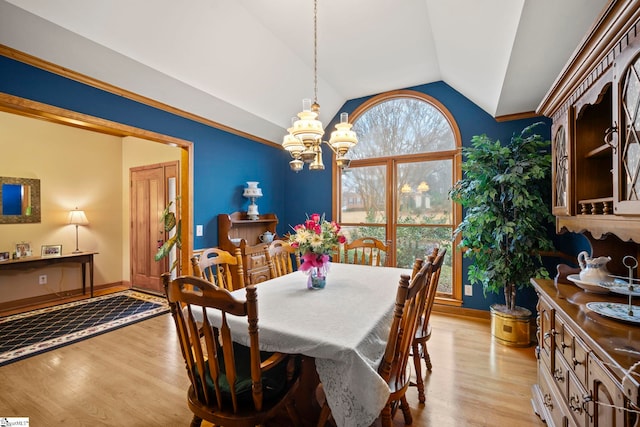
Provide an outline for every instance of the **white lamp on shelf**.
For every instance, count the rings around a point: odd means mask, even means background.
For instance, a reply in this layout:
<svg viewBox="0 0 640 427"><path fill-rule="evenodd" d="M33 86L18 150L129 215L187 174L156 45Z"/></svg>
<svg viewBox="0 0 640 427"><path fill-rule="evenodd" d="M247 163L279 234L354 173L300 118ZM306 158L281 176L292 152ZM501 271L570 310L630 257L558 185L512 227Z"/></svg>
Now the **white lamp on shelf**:
<svg viewBox="0 0 640 427"><path fill-rule="evenodd" d="M76 231L76 248L72 253L78 253L83 252L79 250L78 243L78 225L88 225L89 223L84 211L77 208L69 212L68 219L69 224L75 225Z"/></svg>
<svg viewBox="0 0 640 427"><path fill-rule="evenodd" d="M248 219L255 220L259 219L258 207L255 202L255 199L263 196L262 189L258 188L259 182L249 181L251 182L247 182L247 187L244 189L243 196L250 199L251 203L248 208L247 213Z"/></svg>

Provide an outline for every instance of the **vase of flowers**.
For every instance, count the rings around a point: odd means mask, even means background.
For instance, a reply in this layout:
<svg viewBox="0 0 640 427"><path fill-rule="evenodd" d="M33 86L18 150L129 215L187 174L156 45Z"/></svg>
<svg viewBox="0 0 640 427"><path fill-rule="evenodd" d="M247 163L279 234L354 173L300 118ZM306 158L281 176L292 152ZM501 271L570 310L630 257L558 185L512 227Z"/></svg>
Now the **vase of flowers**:
<svg viewBox="0 0 640 427"><path fill-rule="evenodd" d="M302 263L299 269L308 275L307 286L310 289L321 289L325 287L326 283L326 277L329 270L330 262L330 258L329 254L340 244L344 243L346 239L342 233L339 225L333 221L326 221L324 216L315 213L308 217L306 221L293 227L295 233L290 236L290 242L292 247L297 248L302 255L301 257Z"/></svg>

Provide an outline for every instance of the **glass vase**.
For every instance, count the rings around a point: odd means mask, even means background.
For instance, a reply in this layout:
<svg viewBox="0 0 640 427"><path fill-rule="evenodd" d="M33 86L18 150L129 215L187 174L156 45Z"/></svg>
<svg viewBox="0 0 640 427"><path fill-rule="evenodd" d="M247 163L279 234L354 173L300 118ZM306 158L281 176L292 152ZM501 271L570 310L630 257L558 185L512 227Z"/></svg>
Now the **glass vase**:
<svg viewBox="0 0 640 427"><path fill-rule="evenodd" d="M320 267L312 267L309 272L307 283L308 289L323 289L326 284L327 268L324 266Z"/></svg>

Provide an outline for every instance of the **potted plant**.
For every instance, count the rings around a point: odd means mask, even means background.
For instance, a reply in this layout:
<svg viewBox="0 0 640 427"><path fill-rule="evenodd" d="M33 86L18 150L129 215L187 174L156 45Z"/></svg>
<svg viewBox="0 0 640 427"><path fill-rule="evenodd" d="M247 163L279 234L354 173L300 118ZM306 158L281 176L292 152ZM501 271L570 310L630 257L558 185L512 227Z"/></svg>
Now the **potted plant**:
<svg viewBox="0 0 640 427"><path fill-rule="evenodd" d="M530 310L516 305L516 296L519 289L529 286L531 277L548 277L548 273L542 264L540 252L552 249L552 242L548 235L547 227L553 220L547 195L550 189L550 178L551 157L547 150L551 143L534 132L534 128L544 123L538 122L525 128L519 135L515 134L507 144L492 140L484 134L472 137L472 146L463 148L464 160L462 164L464 175L450 191L451 198L466 208L464 218L454 233L462 237L459 246L463 248L465 257L474 259L468 270L468 277L471 284L482 284L484 294L504 292L505 304L491 305L492 333L502 344L521 346L530 345Z"/></svg>
<svg viewBox="0 0 640 427"><path fill-rule="evenodd" d="M160 261L164 258L170 255L173 248L176 247L178 252L181 248L181 220L176 221L176 214L171 208L173 201L170 201L163 211L161 218L161 222L163 223L165 232L170 233L169 239L163 242L163 243L158 249L154 257L155 261ZM177 254L170 267L170 273L178 266L180 257ZM179 198L176 198L176 206ZM175 232L171 232L175 229Z"/></svg>

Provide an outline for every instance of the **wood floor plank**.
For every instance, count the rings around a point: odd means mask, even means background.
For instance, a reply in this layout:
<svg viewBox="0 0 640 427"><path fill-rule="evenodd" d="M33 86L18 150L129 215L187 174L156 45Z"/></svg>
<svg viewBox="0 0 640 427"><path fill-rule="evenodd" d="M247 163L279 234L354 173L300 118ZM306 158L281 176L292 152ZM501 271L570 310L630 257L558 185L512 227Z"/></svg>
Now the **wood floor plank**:
<svg viewBox="0 0 640 427"><path fill-rule="evenodd" d="M0 397L0 416L28 416L32 426L130 426L134 427L159 426L188 426L192 416L186 404L187 379L171 317L167 314L154 318L8 365L0 367L0 383L4 387ZM429 346L434 371L426 376L427 403L420 406L414 387L410 388L408 398L411 403L415 427L480 426L497 426L538 427L544 425L533 412L530 402L531 385L536 381L536 364L533 347L524 349L510 348L493 343L489 331L489 322L485 320L434 313L431 318L433 333ZM393 425L404 426L402 415L398 413Z"/></svg>

